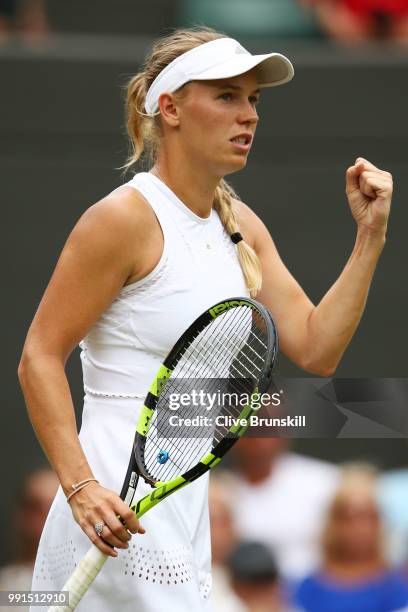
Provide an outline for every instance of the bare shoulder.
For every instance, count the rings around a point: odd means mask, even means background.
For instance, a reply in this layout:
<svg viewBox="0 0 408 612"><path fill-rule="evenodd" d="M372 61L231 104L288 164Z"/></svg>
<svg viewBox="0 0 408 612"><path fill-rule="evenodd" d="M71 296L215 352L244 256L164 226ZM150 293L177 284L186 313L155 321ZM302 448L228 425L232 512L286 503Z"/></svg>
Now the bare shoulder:
<svg viewBox="0 0 408 612"><path fill-rule="evenodd" d="M86 210L73 229L62 251L27 336L26 345L32 351L44 351L60 356L65 363L66 358L99 317L114 300L128 280L136 274L142 276L147 267L155 264L156 253L147 252L145 245L148 240L156 245L159 241L152 240L150 227L155 221L154 213L142 196L134 189L125 186L117 189Z"/></svg>
<svg viewBox="0 0 408 612"><path fill-rule="evenodd" d="M138 274L138 267L143 268L147 245L158 232L157 220L153 209L139 191L125 185L116 189L85 210L73 229L68 239L66 247L83 252L84 257L89 253L93 258L98 254L101 261L105 263L110 259L121 261L127 270L127 278Z"/></svg>
<svg viewBox="0 0 408 612"><path fill-rule="evenodd" d="M248 244L256 250L257 244L260 237L270 236L269 232L260 217L254 212L250 206L240 200L233 199L233 206L239 222L241 233Z"/></svg>
<svg viewBox="0 0 408 612"><path fill-rule="evenodd" d="M111 238L114 238L114 231L119 231L118 237L124 237L139 231L142 236L142 229L146 231L146 224L154 223L155 217L153 210L139 191L127 186L121 186L88 208L84 213L76 226L85 229L99 230L104 233L106 232L110 234Z"/></svg>

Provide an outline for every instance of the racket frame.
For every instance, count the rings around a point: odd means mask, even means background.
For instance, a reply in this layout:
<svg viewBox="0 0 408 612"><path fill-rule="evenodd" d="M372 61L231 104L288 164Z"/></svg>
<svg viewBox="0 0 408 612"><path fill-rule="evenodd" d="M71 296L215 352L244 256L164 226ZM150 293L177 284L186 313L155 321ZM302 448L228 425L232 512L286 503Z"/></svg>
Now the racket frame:
<svg viewBox="0 0 408 612"><path fill-rule="evenodd" d="M229 310L239 307L245 306L257 311L264 321L267 337L267 349L263 366L259 375L259 381L252 393L248 404L243 407L237 419L239 422L245 419L249 424L249 418L258 409L252 408L252 399L255 394L264 393L269 388L278 352L278 337L275 324L268 310L261 304L249 298L235 297L217 303L196 319L178 340L159 368L148 392L138 420L131 459L120 497L126 501L138 518L140 517L165 498L195 480L218 464L222 458L248 429L248 425L232 425L226 437L212 447L211 451L203 456L196 465L177 477L165 482L153 480L145 469L144 458L144 449L147 435L160 395L164 392L166 383L183 354L198 335L214 320ZM132 504L137 482L140 475L154 490Z"/></svg>

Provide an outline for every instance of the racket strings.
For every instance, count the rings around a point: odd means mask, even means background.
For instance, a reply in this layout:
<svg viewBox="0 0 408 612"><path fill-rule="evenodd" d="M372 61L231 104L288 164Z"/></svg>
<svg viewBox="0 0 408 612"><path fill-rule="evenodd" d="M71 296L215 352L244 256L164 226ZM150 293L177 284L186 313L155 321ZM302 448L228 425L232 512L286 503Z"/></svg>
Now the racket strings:
<svg viewBox="0 0 408 612"><path fill-rule="evenodd" d="M222 416L235 418L240 415L245 405L236 400L244 394L248 399L257 386L263 366L268 346L267 329L262 315L249 307L237 307L222 314L193 339L175 366L172 376L166 383L157 405L147 437L144 456L147 471L154 480L166 481L184 472L194 465L229 433L231 424L215 417ZM170 398L174 394L181 398L183 393L192 396L192 391L197 390L197 382L206 399L210 396L220 398L209 413L201 400L198 404L181 405L174 411L170 409ZM194 426L170 425L170 415L175 416L177 423L182 423L184 419L198 419ZM159 454L168 456L162 464L158 460ZM204 420L204 416L211 416L210 423Z"/></svg>
<svg viewBox="0 0 408 612"><path fill-rule="evenodd" d="M174 373L174 377L167 381L166 388L166 393L167 397L176 389L180 394L192 390L184 385L181 389L181 375L187 377L191 385L191 374L197 374L197 368L194 364L194 372L191 371L191 366L193 362L201 363L203 358L202 341L197 343L196 338L187 351L189 359L187 363L184 355L184 360L179 362ZM201 456L210 450L211 445L207 442L211 437L212 431L208 430L203 438L203 432L197 432L198 437L194 445L190 440L190 452L186 454L187 449L185 442L181 438L172 439L173 451L170 456L174 456L175 449L184 456L185 462L188 462L192 456L192 450ZM157 456L153 448L145 449L146 462L154 469L157 478L163 478L164 468L158 469L154 462ZM187 410L191 419L203 412L202 405L195 407L190 407L179 412L180 418L185 418ZM206 392L213 392L217 390L217 381L209 379L206 382ZM161 405L159 409L165 408L165 397L162 396L159 401ZM195 353L200 356L201 362L197 360L192 360L192 356L195 356L193 346L195 349ZM166 440L162 444L167 447L170 441ZM165 432L168 438L172 433ZM186 363L190 364L186 372ZM181 465L177 462L178 467ZM156 418L158 413L156 410Z"/></svg>
<svg viewBox="0 0 408 612"><path fill-rule="evenodd" d="M181 394L188 391L186 387L181 388L181 381L186 379L190 381L200 371L202 363L208 360L207 352L203 350L203 343L204 333L201 331L194 336L181 357L174 366L173 376L166 383L166 392L160 398L149 430L150 434L145 447L145 462L151 475L156 474L155 479L165 479L164 472L169 473L169 463L165 469L157 465L157 450L159 446L156 441L153 448L149 442L157 437L157 425L156 420L158 414L163 415L163 410L167 410L168 419L168 409L166 405L169 397L177 387L177 392ZM180 474L180 463L174 460L175 451L186 459L184 463L188 467L188 462L191 458L193 445L190 440L190 450L188 454L186 445L181 436L170 439L169 433L165 432L167 439L161 441L162 451L172 443L171 452L167 451L172 459L172 464L176 465ZM204 438L202 432L197 432L197 440L194 446L195 453L203 456L209 449L208 438L211 432ZM224 317L217 321L218 325L217 329L219 334L223 333L228 323L228 319ZM202 412L202 406L189 408L189 417L193 418ZM208 392L215 391L217 386L216 381L207 380L207 384L213 384L215 388L207 389ZM180 418L185 418L185 410L181 410ZM218 372L218 376L227 375L227 371L223 372ZM229 317L235 319L236 314L233 310L234 317Z"/></svg>
<svg viewBox="0 0 408 612"><path fill-rule="evenodd" d="M206 432L201 431L195 435L207 438L207 440L201 440L200 445L197 440L194 444L190 444L190 451L186 456L185 451L185 442L181 448L176 439L172 441L174 445L184 452L184 458L187 462L191 459L197 460L193 454L193 450L202 456L204 450L209 451L211 446L219 442L229 431L230 424L228 423L224 426L218 424L217 428L210 430L206 424ZM248 398L253 391L254 385L251 379L251 386L242 387L239 380L234 379L233 387L230 379L227 391L224 395L230 396L234 394L238 395L245 392ZM228 403L220 404L220 408L218 415L223 413L238 417L242 410L242 405L236 404ZM192 418L197 415L202 415L202 405L194 409L191 406L180 412L179 410L179 416ZM206 390L215 394L219 389L219 381L206 381ZM234 378L234 374L231 375L232 366L230 369L230 377ZM210 446L208 443L208 439L213 442ZM178 390L183 392L187 390L183 388ZM243 376L243 372L239 372L239 376ZM248 342L246 346L252 347ZM174 390L169 387L169 391ZM219 350L216 355L219 356ZM197 427L193 430L196 431Z"/></svg>
<svg viewBox="0 0 408 612"><path fill-rule="evenodd" d="M219 426L215 432L207 429L204 435L205 440L201 439L199 443L197 440L192 444L190 440L189 449L190 452L186 454L186 446L185 439L181 440L182 444L180 446L180 439L171 440L174 449L175 446L183 455L184 463L184 467L187 467L185 463L191 460L196 463L196 453L202 456L204 451L210 450L211 443L209 446L208 441L219 442L229 430L229 426L221 428ZM224 412L230 413L234 411L236 415L239 415L242 409L242 405L234 406L232 404L223 406ZM193 411L191 406L183 411L181 415L179 411L180 417L184 417L187 412L189 417L192 418L196 412L197 413L202 412L202 407L200 406ZM219 385L217 385L217 381L212 381L212 382L216 384L211 386L211 382L207 380L206 390L209 391L216 392ZM236 392L240 393L244 390L241 385L235 385L233 389L230 384L228 390L230 394ZM250 387L245 390L249 393L253 392L253 383ZM249 347L252 351L253 349L252 343L247 341L246 347ZM162 467L160 471L160 479L163 479L164 468ZM177 466L179 474L180 472L180 463L173 461ZM184 392L186 388L181 389L178 385L177 391ZM203 432L196 432L196 436L199 435L203 436ZM264 358L259 353L258 351L258 357ZM155 444L155 449L157 453L157 444ZM219 361L219 353L218 351L217 356ZM249 334L247 338L251 338ZM262 342L263 346L267 346ZM179 379L176 383L180 383ZM167 431L165 435L169 435ZM169 390L172 391L172 390L169 386ZM212 440L207 440L212 437ZM198 430L196 426L195 431ZM167 382L170 383L171 379ZM221 431L222 428L225 431ZM236 379L234 382L237 383ZM174 457L174 452L172 454Z"/></svg>
<svg viewBox="0 0 408 612"><path fill-rule="evenodd" d="M187 348L184 353L175 366L174 372L174 376L183 377L192 377L196 374L192 369L196 369L201 370L203 363L207 362L207 366L211 366L211 361L208 360L208 344L210 340L208 333L209 327L205 327L194 339ZM219 336L223 335L225 342L226 347L229 339L226 333L226 329L228 322L227 317L222 317L211 325L217 325L217 332ZM237 313L232 311L231 319L230 323L234 323L234 318L237 318ZM218 376L220 372L220 364L219 363L215 373ZM186 363L190 366L186 369ZM179 375L182 371L182 376Z"/></svg>
<svg viewBox="0 0 408 612"><path fill-rule="evenodd" d="M242 368L246 370L246 372L252 375L253 371L247 367L245 365L241 360L237 358L238 363L242 366ZM261 368L259 367L255 364L245 355L243 355L251 364L258 372L261 372ZM208 343L211 349L215 349L216 351L220 353L222 351L218 351L218 347L221 343L216 339L216 342L218 342L218 346L214 345L213 346L209 340ZM245 377L245 374L239 371L235 366L231 365L230 367L234 367L234 369L241 375L239 376ZM249 333L252 334L252 332ZM259 355L256 356L259 357Z"/></svg>
<svg viewBox="0 0 408 612"><path fill-rule="evenodd" d="M192 344L188 348L185 353L186 358L191 360L192 364L195 360L197 364L205 355L203 355L201 350ZM221 332L223 332L226 320L226 317L218 330L219 334L215 338L216 342L220 345L221 344L220 337L223 339L224 345L222 348L224 352L228 348L226 345L230 340L228 337L222 337ZM235 309L237 310L233 311L232 317L238 317L238 314L243 314L236 311L240 309ZM209 337L206 341L207 347L213 348ZM267 345L260 340L263 349L267 350ZM257 357L263 362L263 355L262 357L255 351L254 351ZM252 336L259 340L259 336L251 331ZM241 377L244 377L244 373L238 371L237 371ZM226 376L230 373L225 370L225 374ZM248 341L246 346L250 347L250 343ZM186 376L191 375L191 371L190 373L185 373ZM238 347L235 344L234 348L236 351ZM245 356L244 352L242 356Z"/></svg>

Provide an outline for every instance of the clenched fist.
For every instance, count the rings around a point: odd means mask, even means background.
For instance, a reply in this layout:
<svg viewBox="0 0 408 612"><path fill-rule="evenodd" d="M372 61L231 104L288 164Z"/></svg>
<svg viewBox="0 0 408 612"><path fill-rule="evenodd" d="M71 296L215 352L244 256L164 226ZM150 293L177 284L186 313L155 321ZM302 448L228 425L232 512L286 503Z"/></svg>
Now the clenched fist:
<svg viewBox="0 0 408 612"><path fill-rule="evenodd" d="M392 176L389 172L379 169L366 159L360 157L356 159L355 164L348 169L346 175L346 193L352 214L359 228L367 230L371 233L385 236L390 209L393 190L393 181Z"/></svg>

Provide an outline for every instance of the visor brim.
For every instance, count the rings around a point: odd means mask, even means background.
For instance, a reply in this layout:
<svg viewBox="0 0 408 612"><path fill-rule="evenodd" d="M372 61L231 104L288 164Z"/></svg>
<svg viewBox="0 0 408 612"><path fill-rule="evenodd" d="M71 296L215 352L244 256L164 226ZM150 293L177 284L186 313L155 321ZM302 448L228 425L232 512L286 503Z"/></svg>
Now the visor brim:
<svg viewBox="0 0 408 612"><path fill-rule="evenodd" d="M270 87L284 84L290 81L294 75L294 70L290 61L284 56L278 53L260 55L252 55L238 54L222 63L207 70L199 75L195 75L193 80L215 80L234 77L245 73L257 67L257 74L258 82L260 87Z"/></svg>

